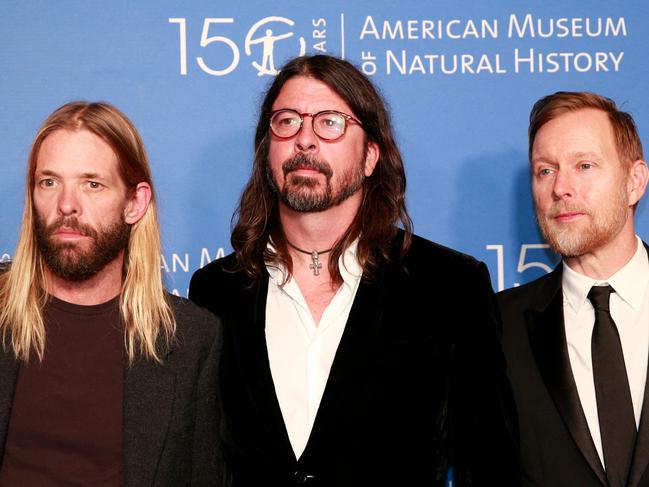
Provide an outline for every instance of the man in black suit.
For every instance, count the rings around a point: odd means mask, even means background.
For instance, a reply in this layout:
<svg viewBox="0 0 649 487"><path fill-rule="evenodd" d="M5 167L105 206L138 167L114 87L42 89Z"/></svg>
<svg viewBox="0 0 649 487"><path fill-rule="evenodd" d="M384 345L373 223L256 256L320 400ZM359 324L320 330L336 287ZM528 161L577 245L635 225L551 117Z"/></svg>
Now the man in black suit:
<svg viewBox="0 0 649 487"><path fill-rule="evenodd" d="M225 328L221 383L227 431L224 446L235 487L265 485L379 486L442 485L450 465L454 468L456 485L511 485L516 477L513 408L499 343L499 324L487 269L481 262L413 235L404 202L405 174L384 104L369 80L351 64L327 55L296 58L283 67L263 100L257 127L253 173L241 199L231 241L236 252L196 272L190 284L190 298L223 318Z"/></svg>
<svg viewBox="0 0 649 487"><path fill-rule="evenodd" d="M647 355L649 348L649 265L646 247L634 231L634 210L644 193L649 176L637 130L630 115L619 110L613 101L593 93L559 92L537 101L530 115L529 146L532 190L538 223L546 240L564 259L553 272L529 284L498 294L504 329L503 345L518 411L524 485L561 487L566 486L649 486L649 406L647 380Z"/></svg>
<svg viewBox="0 0 649 487"><path fill-rule="evenodd" d="M0 269L0 329L3 339L0 356L0 486L90 485L100 487L129 486L221 486L224 474L219 442L220 410L217 398L217 368L221 342L221 326L211 314L189 302L164 292L160 267L160 243L151 176L144 147L136 129L121 111L106 103L71 102L51 113L35 138L29 158L27 195L22 228L11 268Z"/></svg>

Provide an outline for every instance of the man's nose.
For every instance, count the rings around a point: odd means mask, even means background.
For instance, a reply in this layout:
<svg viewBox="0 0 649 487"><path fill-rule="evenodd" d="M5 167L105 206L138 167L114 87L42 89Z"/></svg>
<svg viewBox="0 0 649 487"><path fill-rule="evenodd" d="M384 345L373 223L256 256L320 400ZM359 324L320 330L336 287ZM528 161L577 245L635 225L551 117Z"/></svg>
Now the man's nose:
<svg viewBox="0 0 649 487"><path fill-rule="evenodd" d="M295 147L298 152L306 152L310 153L317 152L319 145L318 138L313 129L312 118L310 115L303 115L303 121L300 130L297 134L295 140Z"/></svg>
<svg viewBox="0 0 649 487"><path fill-rule="evenodd" d="M76 189L68 185L63 185L58 197L57 206L58 213L62 215L69 215L78 214L79 210L79 201Z"/></svg>
<svg viewBox="0 0 649 487"><path fill-rule="evenodd" d="M574 178L567 172L563 171L557 171L554 180L552 189L553 191L553 195L556 200L560 200L566 198L570 198L574 196L576 191Z"/></svg>

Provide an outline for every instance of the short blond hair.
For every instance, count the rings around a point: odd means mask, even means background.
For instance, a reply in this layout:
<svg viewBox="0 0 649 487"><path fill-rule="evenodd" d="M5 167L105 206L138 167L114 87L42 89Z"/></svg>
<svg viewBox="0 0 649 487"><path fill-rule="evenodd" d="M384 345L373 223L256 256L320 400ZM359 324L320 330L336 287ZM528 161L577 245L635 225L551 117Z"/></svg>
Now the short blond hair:
<svg viewBox="0 0 649 487"><path fill-rule="evenodd" d="M533 145L536 135L542 126L566 113L589 108L601 110L607 114L613 130L618 155L623 165L628 169L633 161L644 159L642 144L634 120L629 113L619 110L614 101L608 98L592 92L566 92L560 91L542 98L535 103L531 111L528 133L529 137L529 157L531 162Z"/></svg>

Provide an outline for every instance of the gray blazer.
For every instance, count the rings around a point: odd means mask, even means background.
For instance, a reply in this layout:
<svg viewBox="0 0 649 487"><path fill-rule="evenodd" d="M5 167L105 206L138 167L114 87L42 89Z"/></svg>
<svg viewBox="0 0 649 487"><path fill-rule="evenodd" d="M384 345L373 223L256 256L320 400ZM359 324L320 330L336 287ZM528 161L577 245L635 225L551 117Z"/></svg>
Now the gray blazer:
<svg viewBox="0 0 649 487"><path fill-rule="evenodd" d="M166 350L162 350L163 365L139 357L130 367L126 362L124 367L123 452L124 486L129 487L215 486L223 485L224 475L219 436L221 413L217 384L218 361L222 340L221 324L212 314L181 298L170 296L177 321L177 340ZM3 457L19 365L9 345L5 351L0 346L0 462Z"/></svg>

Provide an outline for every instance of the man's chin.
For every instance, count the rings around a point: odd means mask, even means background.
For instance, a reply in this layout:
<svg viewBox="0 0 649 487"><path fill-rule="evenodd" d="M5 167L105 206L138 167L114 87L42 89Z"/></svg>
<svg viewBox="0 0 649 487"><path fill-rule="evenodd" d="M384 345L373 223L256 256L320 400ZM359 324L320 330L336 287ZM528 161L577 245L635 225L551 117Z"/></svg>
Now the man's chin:
<svg viewBox="0 0 649 487"><path fill-rule="evenodd" d="M589 229L577 228L582 226L572 222L568 229L566 224L562 224L558 229L547 230L543 232L546 240L552 249L557 253L566 258L579 257L591 251L598 239L587 231Z"/></svg>
<svg viewBox="0 0 649 487"><path fill-rule="evenodd" d="M327 209L331 206L329 202L324 202L317 200L300 198L288 196L283 199L283 203L289 208L294 211L302 213L319 212L323 211Z"/></svg>
<svg viewBox="0 0 649 487"><path fill-rule="evenodd" d="M52 258L64 265L76 266L78 263L92 260L91 256L92 250L92 245L82 242L64 242L60 243L56 243L50 248L53 255Z"/></svg>

